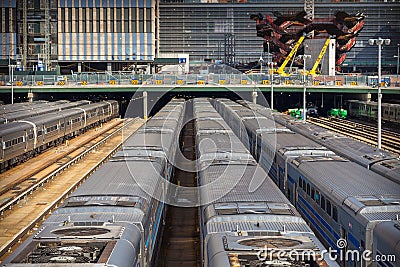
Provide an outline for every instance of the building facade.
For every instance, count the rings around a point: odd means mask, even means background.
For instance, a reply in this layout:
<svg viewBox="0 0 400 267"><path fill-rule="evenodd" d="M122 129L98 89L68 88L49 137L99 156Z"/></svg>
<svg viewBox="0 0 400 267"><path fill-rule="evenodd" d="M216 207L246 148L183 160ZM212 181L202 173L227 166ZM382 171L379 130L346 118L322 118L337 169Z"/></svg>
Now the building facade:
<svg viewBox="0 0 400 267"><path fill-rule="evenodd" d="M98 67L119 70L124 66L145 64L154 60L157 50L158 1L154 0L23 0L11 1L0 0L2 26L1 31L2 43L1 48L1 59L14 58L23 65L25 70L33 68L41 61L47 71L58 65L77 70L92 63L93 69ZM5 23L10 20L14 23Z"/></svg>
<svg viewBox="0 0 400 267"><path fill-rule="evenodd" d="M234 61L242 63L257 61L263 54L263 39L256 36L255 22L250 19L250 15L257 13L268 14L274 17L273 12L280 12L284 14L293 14L304 9L304 1L295 0L277 1L272 0L260 1L211 1L161 0L160 9L160 53L188 53L192 61L208 59L224 59L226 51L230 51L232 45L228 42L229 47L226 47L226 35L233 35ZM356 44L348 54L342 65L342 71L376 71L378 55L377 46L368 46L368 39L381 37L391 39L391 45L382 47L382 64L384 72L395 71L397 59L392 56L397 55L397 45L400 41L400 1L378 1L368 0L360 1L316 0L314 8L314 18L320 18L333 17L335 11L343 11L350 13L362 12L366 15L364 28L357 38Z"/></svg>

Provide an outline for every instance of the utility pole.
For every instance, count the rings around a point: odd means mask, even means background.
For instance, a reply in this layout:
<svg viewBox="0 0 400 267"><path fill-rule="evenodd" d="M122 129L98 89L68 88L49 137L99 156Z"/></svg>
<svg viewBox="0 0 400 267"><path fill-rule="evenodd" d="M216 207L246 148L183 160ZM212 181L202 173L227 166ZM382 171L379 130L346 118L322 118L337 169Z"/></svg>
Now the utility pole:
<svg viewBox="0 0 400 267"><path fill-rule="evenodd" d="M389 39L383 39L379 37L378 39L369 39L369 45L374 45L375 43L378 47L378 112L377 116L378 120L378 140L377 145L378 149L381 149L381 130L382 104L381 80L381 48L383 44L388 45L390 45L391 40Z"/></svg>
<svg viewBox="0 0 400 267"><path fill-rule="evenodd" d="M306 122L306 88L306 58L311 58L311 55L302 55L299 57L303 58L303 122Z"/></svg>
<svg viewBox="0 0 400 267"><path fill-rule="evenodd" d="M22 56L23 62L22 61L23 69L24 70L28 69L27 68L27 63L28 45L28 31L27 12L27 0L23 0L22 8L23 12L22 11L23 23L23 47L22 51L23 57Z"/></svg>

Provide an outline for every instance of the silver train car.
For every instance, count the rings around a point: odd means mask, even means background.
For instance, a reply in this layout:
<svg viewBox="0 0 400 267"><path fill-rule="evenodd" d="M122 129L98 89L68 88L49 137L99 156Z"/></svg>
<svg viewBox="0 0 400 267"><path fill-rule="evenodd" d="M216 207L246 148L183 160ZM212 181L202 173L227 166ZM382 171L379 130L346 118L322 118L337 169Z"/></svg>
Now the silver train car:
<svg viewBox="0 0 400 267"><path fill-rule="evenodd" d="M16 112L16 111L27 110L31 109L37 106L46 106L56 104L62 104L71 102L68 100L60 100L52 102L47 101L43 100L37 100L39 101L27 102L22 102L11 104L0 105L0 114Z"/></svg>
<svg viewBox="0 0 400 267"><path fill-rule="evenodd" d="M260 153L270 156L258 158L262 167L269 166L266 170L276 183L311 226L326 246L338 251L343 255L354 255L338 259L341 265L348 266L398 266L400 258L398 247L399 239L398 228L393 227L386 229L391 224L398 225L398 217L400 213L400 185L353 162L349 161L322 147L318 144L293 131L288 132L263 129L261 133L257 133L257 129L251 124L244 122L249 132L254 132L258 137L258 141L251 144L261 146ZM229 106L229 101L217 101L212 103L230 116L225 118L228 122L241 116L234 115L235 110ZM394 262L378 260L381 253L391 253L384 256L391 256ZM353 258L365 251L371 252L371 258ZM390 243L385 235L385 230L392 233L393 238L398 238ZM270 137L271 133L277 136L274 138ZM236 129L232 130L236 133L240 132ZM277 140L275 145L271 140ZM262 162L269 159L269 163ZM289 150L292 154L286 154ZM305 144L308 148L304 150Z"/></svg>
<svg viewBox="0 0 400 267"><path fill-rule="evenodd" d="M367 120L377 120L378 107L378 103L373 101L349 100L347 100L346 103L348 107L349 115L353 117L362 119ZM400 104L382 103L382 120L388 122L400 124Z"/></svg>
<svg viewBox="0 0 400 267"><path fill-rule="evenodd" d="M182 122L185 105L184 100L173 100L130 137L126 139L123 149L119 151L97 170L75 191L64 202L42 225L38 231L24 242L16 251L3 262L3 266L117 266L121 267L142 266L152 266L159 237L160 228L163 222L165 206L163 200L166 190L166 182L172 174L172 170L169 166L168 157L173 157L175 142ZM169 107L181 112L165 112Z"/></svg>
<svg viewBox="0 0 400 267"><path fill-rule="evenodd" d="M372 146L331 131L319 126L307 123L305 125L303 122L293 119L291 116L275 112L271 113L271 111L260 105L254 105L248 102L244 103L241 103L258 113L268 117L272 116L276 124L280 124L288 128L293 131L313 140L323 146L331 150L337 154L346 158L395 182L400 184L400 160L398 156L382 150L378 150Z"/></svg>
<svg viewBox="0 0 400 267"><path fill-rule="evenodd" d="M307 224L275 184L267 177L267 173L259 166L249 152L216 111L212 112L211 104L205 99L194 99L194 109L196 136L196 147L198 158L198 178L200 189L200 199L202 204L200 208L203 265L208 267L227 266L237 267L252 266L338 266L335 262L320 256L324 248ZM296 252L313 251L317 257L294 258L288 255L289 251ZM286 251L282 257L277 256L278 251Z"/></svg>
<svg viewBox="0 0 400 267"><path fill-rule="evenodd" d="M50 113L51 112L59 111L88 104L92 101L82 100L81 101L71 102L64 103L63 101L57 102L42 103L33 105L27 105L26 109L20 110L13 112L11 111L0 114L0 124L8 123L32 117Z"/></svg>
<svg viewBox="0 0 400 267"><path fill-rule="evenodd" d="M60 111L50 113L0 125L0 170L2 171L15 165L39 153L48 147L59 143L84 131L88 128L96 124L103 122L119 115L119 107L117 101L112 100L108 101L73 107Z"/></svg>

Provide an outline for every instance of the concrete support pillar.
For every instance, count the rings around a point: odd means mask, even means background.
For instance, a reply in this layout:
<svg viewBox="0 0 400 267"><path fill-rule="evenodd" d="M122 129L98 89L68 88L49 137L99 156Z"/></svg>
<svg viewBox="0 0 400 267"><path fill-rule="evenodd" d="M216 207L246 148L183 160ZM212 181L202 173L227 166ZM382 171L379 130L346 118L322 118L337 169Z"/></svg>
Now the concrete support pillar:
<svg viewBox="0 0 400 267"><path fill-rule="evenodd" d="M322 91L321 98L321 108L325 107L324 106L324 94Z"/></svg>
<svg viewBox="0 0 400 267"><path fill-rule="evenodd" d="M28 96L26 97L28 97L28 101L31 102L33 102L33 93L32 92L28 92Z"/></svg>
<svg viewBox="0 0 400 267"><path fill-rule="evenodd" d="M146 109L148 109L147 106L147 92L145 91L143 91L143 114L145 122L147 119L148 110Z"/></svg>
<svg viewBox="0 0 400 267"><path fill-rule="evenodd" d="M111 63L107 63L107 71L110 72L112 71L112 64Z"/></svg>
<svg viewBox="0 0 400 267"><path fill-rule="evenodd" d="M81 73L82 71L82 63L78 63L78 73Z"/></svg>
<svg viewBox="0 0 400 267"><path fill-rule="evenodd" d="M257 91L253 91L252 94L252 100L253 104L256 104L257 102L257 95L258 97Z"/></svg>

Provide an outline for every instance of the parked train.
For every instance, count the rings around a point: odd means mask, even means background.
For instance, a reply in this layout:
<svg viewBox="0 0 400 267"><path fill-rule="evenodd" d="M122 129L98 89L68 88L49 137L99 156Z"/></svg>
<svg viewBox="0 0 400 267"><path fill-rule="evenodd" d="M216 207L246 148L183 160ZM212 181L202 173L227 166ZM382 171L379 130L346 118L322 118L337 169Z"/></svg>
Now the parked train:
<svg viewBox="0 0 400 267"><path fill-rule="evenodd" d="M71 108L89 104L92 102L84 99L80 101L72 102L67 101L45 102L41 102L33 104L27 105L25 109L18 108L14 109L3 110L3 112L0 112L0 124L3 124L25 119L26 118L32 117L44 114L47 114L51 112L59 111Z"/></svg>
<svg viewBox="0 0 400 267"><path fill-rule="evenodd" d="M102 102L89 104L64 110L27 118L22 120L0 125L0 169L1 171L29 158L39 153L50 146L60 143L65 139L72 137L92 126L99 123L110 119L119 115L119 107L117 101L112 100Z"/></svg>
<svg viewBox="0 0 400 267"><path fill-rule="evenodd" d="M398 266L400 258L399 242L400 238L400 185L355 163L341 157L317 143L278 124L274 127L263 124L260 128L249 115L243 116L243 106L239 107L231 101L225 101L215 100L214 105L230 125L236 125L239 120L247 131L232 127L232 129L248 147L260 164L269 174L310 225L325 245L340 252L340 255L354 255L346 257L338 258L341 265L350 266ZM370 257L364 258L354 256L361 255L364 251L368 251ZM379 255L390 256L390 260L379 260ZM264 109L264 113L271 115L271 110ZM255 118L261 114L255 111Z"/></svg>
<svg viewBox="0 0 400 267"><path fill-rule="evenodd" d="M39 101L27 102L22 102L10 104L0 105L0 114L6 113L19 111L23 110L30 109L35 106L44 105L57 104L61 104L68 103L71 101L65 100L60 100L52 102L51 102L44 100L37 100Z"/></svg>
<svg viewBox="0 0 400 267"><path fill-rule="evenodd" d="M398 156L382 150L378 150L372 146L334 132L328 130L322 127L316 125L294 120L289 116L284 114L275 112L271 113L270 110L260 105L254 105L248 102L238 101L243 105L252 109L261 115L273 118L276 123L285 126L291 130L304 136L328 148L337 154L346 158L393 181L400 184L400 159Z"/></svg>
<svg viewBox="0 0 400 267"><path fill-rule="evenodd" d="M347 100L346 103L348 107L350 117L358 118L366 120L377 120L378 106L377 102L371 101ZM400 124L400 104L382 103L382 120L388 122Z"/></svg>
<svg viewBox="0 0 400 267"><path fill-rule="evenodd" d="M5 261L2 266L18 266L22 265L45 266L117 266L121 267L142 266L152 266L159 237L159 231L164 218L164 212L165 206L162 200L167 190L166 183L171 177L173 168L168 161L168 157L174 157L180 126L182 122L185 106L184 100L172 100L134 134L126 140L122 150L117 152L108 162L104 164L75 191L66 199L62 206L55 210L35 234L30 237L14 252Z"/></svg>
<svg viewBox="0 0 400 267"><path fill-rule="evenodd" d="M201 206L200 211L200 229L202 240L202 251L203 265L207 267L246 266L338 266L334 261L320 257L324 248L307 224L300 216L293 206L257 163L246 148L217 112L206 99L194 99L194 115L195 119L197 162ZM317 257L301 258L309 252ZM299 257L293 256L297 252Z"/></svg>

